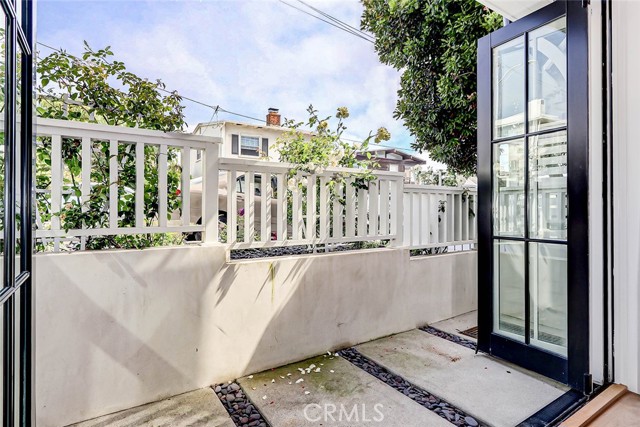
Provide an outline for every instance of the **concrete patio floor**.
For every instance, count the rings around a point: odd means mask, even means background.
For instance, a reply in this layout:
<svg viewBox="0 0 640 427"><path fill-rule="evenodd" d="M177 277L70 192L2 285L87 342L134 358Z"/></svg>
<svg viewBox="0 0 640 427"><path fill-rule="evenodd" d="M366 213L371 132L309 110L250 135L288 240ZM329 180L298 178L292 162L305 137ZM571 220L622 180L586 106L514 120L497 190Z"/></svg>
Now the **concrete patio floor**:
<svg viewBox="0 0 640 427"><path fill-rule="evenodd" d="M460 337L470 341L477 342L477 340L469 336L462 334L461 332L477 326L477 312L476 310L457 316L453 318L434 323L430 325L434 328Z"/></svg>
<svg viewBox="0 0 640 427"><path fill-rule="evenodd" d="M422 426L444 427L451 426L447 421L360 369L338 356L326 355L240 379L239 383L271 426L285 427L326 426L343 426L378 425L391 427Z"/></svg>
<svg viewBox="0 0 640 427"><path fill-rule="evenodd" d="M234 423L221 403L211 388L207 388L171 397L167 399L75 424L68 427L132 427L137 426L160 427L235 427Z"/></svg>
<svg viewBox="0 0 640 427"><path fill-rule="evenodd" d="M519 424L566 392L567 387L502 361L475 352L465 347L421 330L412 330L355 346L355 350L370 361L447 403L471 418L465 425L476 426L476 419L482 425L498 427L512 427ZM338 427L369 425L413 427L437 427L453 425L433 411L340 356L329 353L311 359L238 379L237 383L268 424L273 427L333 426ZM231 427L235 425L212 389L208 388L78 424L75 427L174 426ZM441 330L461 336L459 332L475 325L475 312L431 325Z"/></svg>
<svg viewBox="0 0 640 427"><path fill-rule="evenodd" d="M487 356L446 340L419 330L415 330L363 344L355 347L360 353L414 384L428 391L477 418L484 423L496 427L514 427L568 391L567 387L514 366Z"/></svg>

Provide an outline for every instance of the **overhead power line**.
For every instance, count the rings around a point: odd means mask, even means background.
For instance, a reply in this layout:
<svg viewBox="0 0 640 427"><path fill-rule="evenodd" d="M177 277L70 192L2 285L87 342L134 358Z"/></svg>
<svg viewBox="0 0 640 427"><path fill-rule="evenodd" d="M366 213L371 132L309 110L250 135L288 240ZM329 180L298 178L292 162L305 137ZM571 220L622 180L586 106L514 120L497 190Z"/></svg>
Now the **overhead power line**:
<svg viewBox="0 0 640 427"><path fill-rule="evenodd" d="M324 22L332 26L348 33L368 42L373 44L375 41L372 36L336 18L331 15L321 11L319 9L315 8L300 0L297 1L306 6L320 15L315 14L283 0L278 0L282 3L307 15Z"/></svg>
<svg viewBox="0 0 640 427"><path fill-rule="evenodd" d="M226 113L231 115L245 118L263 123L265 123L263 119L258 118L224 109L218 105L212 105L187 96L179 95L183 99L187 100L193 103L212 109L213 111L212 117L217 115L218 112ZM63 49L53 47L42 42L39 41L36 43L51 50L61 53L65 53L78 60L83 61L79 57L65 52ZM375 147L392 148L399 148L399 147L375 143ZM355 143L362 143L363 140L358 140L347 138L340 138L343 140ZM175 93L172 91L161 88L157 88L157 89L166 93Z"/></svg>
<svg viewBox="0 0 640 427"><path fill-rule="evenodd" d="M373 42L375 41L375 38L371 35L363 31L359 28L357 28L327 13L326 13L319 9L309 4L302 0L296 0L300 3L315 11L325 17L335 22L339 25L345 28L355 32L369 39Z"/></svg>
<svg viewBox="0 0 640 427"><path fill-rule="evenodd" d="M212 105L195 99L184 95L178 95L183 99L202 106L210 108L214 110L214 114L218 112L223 112L228 114L245 118L261 122L265 121L264 120L228 110L217 105ZM61 53L65 53L62 49L56 48L44 43L38 41L37 44L38 44L51 50ZM174 92L160 87L156 88L160 91L170 94L174 93ZM74 55L67 53L67 54L76 59L81 61L83 60Z"/></svg>

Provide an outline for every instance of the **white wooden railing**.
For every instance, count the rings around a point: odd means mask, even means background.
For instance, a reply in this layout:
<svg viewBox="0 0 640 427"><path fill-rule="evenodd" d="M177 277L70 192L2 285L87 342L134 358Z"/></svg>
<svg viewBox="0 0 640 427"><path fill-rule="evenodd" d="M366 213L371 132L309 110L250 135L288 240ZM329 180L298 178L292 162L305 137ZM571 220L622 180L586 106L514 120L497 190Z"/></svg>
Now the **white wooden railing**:
<svg viewBox="0 0 640 427"><path fill-rule="evenodd" d="M220 158L220 170L226 173L225 182L239 184L221 186L221 204L226 200L227 243L235 249L245 248L296 245L341 243L374 240L389 240L398 245L402 234L402 203L403 173L376 171L376 179L370 182L367 189L357 188L353 185L355 177L347 177L344 184L330 184L332 177L341 174L347 175L362 172L355 169L331 168L316 174L301 172L291 179L287 176L293 166L285 163L231 158Z"/></svg>
<svg viewBox="0 0 640 427"><path fill-rule="evenodd" d="M476 220L477 192L473 189L467 189L455 187L415 185L404 185L404 227L403 244L413 249L424 249L442 247L468 246L476 243Z"/></svg>
<svg viewBox="0 0 640 427"><path fill-rule="evenodd" d="M375 171L375 179L362 189L354 185L356 169L332 168L314 174L301 172L291 179L289 164L242 158L218 158L220 138L46 119L38 119L37 132L39 141L47 140L50 144L51 181L47 188L37 188L38 195L50 197L50 217L43 221L38 214L36 237L44 242L53 242L54 250L60 249L61 242L72 239L81 250L90 236L166 233L184 233L199 236L203 243L223 243L233 249L340 243L385 240L394 246L416 249L449 246L469 246L476 241L475 221L476 192L459 188L403 184L403 173ZM96 144L108 144L108 154L101 159L108 164L108 197L102 208L107 218L98 225L92 224L66 230L61 220L70 199L85 212L96 182L92 182L92 163ZM145 148L151 146L157 155L157 185L150 191L157 191L157 215L150 220L145 205ZM79 194L70 194L70 172L64 168L63 153L68 143L81 144L81 177L75 177L74 188L79 188ZM168 203L168 168L180 167L180 207L171 212ZM125 188L120 177L123 167L117 154L125 152L134 158L135 184ZM120 207L123 197L135 200L135 222L130 226L123 226ZM193 178L191 158L197 155L203 159L202 177ZM177 152L176 165L168 163L168 151ZM344 181L331 179L338 175L344 176Z"/></svg>
<svg viewBox="0 0 640 427"><path fill-rule="evenodd" d="M205 191L212 194L202 206L202 210L211 212L211 217L217 217L217 167L219 138L147 130L60 120L38 119L36 131L39 141L50 138L51 148L51 180L48 188L37 188L36 192L50 195L51 218L46 223L40 220L41 216L37 213L37 223L36 238L54 241L56 251L61 240L78 238L83 242L87 236L180 232L204 232L206 240L217 241L217 221L200 225L191 222L188 213L190 209L190 159L196 150L203 152L210 184ZM69 174L63 162L63 145L69 141L81 141L81 177L79 185L81 192L79 200L84 212L92 189L91 175L94 144L108 142L109 196L106 208L109 223L99 228L63 229L60 214L64 212L64 203L70 196L66 190L65 179ZM158 148L158 220L150 224L145 221L145 196L144 191L145 179L144 148L150 145ZM178 150L182 170L181 189L182 201L182 210L177 219L167 213L167 151L172 148ZM135 152L135 188L119 189L119 174L122 168L118 161L118 153L122 150ZM123 227L119 225L119 201L123 194L135 196L135 226Z"/></svg>

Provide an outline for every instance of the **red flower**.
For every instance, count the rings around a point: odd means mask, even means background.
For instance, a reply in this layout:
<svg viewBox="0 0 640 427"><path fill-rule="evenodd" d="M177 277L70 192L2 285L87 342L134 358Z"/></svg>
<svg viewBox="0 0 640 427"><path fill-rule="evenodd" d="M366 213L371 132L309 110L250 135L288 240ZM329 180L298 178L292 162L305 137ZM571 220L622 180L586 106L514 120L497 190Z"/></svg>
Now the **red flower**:
<svg viewBox="0 0 640 427"><path fill-rule="evenodd" d="M179 189L176 190L176 194L177 196L181 195L181 190Z"/></svg>

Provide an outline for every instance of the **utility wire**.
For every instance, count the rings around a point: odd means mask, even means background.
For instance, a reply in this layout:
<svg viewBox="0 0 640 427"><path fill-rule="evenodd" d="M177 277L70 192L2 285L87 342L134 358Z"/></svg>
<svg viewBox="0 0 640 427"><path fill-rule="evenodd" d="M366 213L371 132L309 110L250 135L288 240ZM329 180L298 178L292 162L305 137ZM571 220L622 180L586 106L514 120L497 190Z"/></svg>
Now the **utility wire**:
<svg viewBox="0 0 640 427"><path fill-rule="evenodd" d="M342 27L343 27L351 32L355 32L369 39L372 43L376 41L374 37L358 28L354 27L347 23L309 4L302 0L296 0L300 3L304 5L325 17L335 22Z"/></svg>
<svg viewBox="0 0 640 427"><path fill-rule="evenodd" d="M179 95L181 98L205 107L211 108L213 111L212 117L217 116L217 112L221 112L236 116L245 118L263 123L264 120L247 115L231 111L223 108L218 105L213 105L185 96ZM61 53L65 53L63 49L56 48L39 41L36 43L51 50ZM375 147L389 148L394 149L403 149L398 147L376 143ZM362 143L362 140L358 140L347 138L340 138L343 140L355 143ZM174 92L161 88L157 88L158 90L172 94ZM78 60L83 60L76 56L68 53L66 54Z"/></svg>
<svg viewBox="0 0 640 427"><path fill-rule="evenodd" d="M218 112L223 112L228 114L237 116L242 117L253 120L262 122L264 120L253 117L239 113L234 112L223 108L218 105L213 105L202 102L187 96L179 95L181 98L189 101L196 104L213 109L215 114ZM64 50L56 48L39 41L36 43L51 50L61 53L65 53ZM158 90L169 94L173 94L175 92L159 87L158 86ZM76 59L81 61L82 59L74 55L67 53L70 56Z"/></svg>
<svg viewBox="0 0 640 427"><path fill-rule="evenodd" d="M278 0L282 3L301 12L310 16L326 23L332 26L362 39L368 42L373 44L374 42L373 40L364 35L359 32L351 30L335 23L325 19L317 15L311 13L301 8L287 2L283 0ZM337 21L337 19L333 18Z"/></svg>

